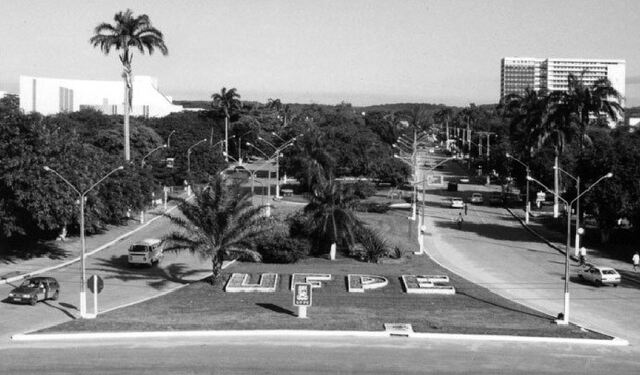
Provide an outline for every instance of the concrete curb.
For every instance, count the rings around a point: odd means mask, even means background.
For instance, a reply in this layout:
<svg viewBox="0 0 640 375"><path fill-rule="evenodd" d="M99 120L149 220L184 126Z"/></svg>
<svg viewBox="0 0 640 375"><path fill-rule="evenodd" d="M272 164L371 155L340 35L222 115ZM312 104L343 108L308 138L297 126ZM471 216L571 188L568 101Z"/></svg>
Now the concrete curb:
<svg viewBox="0 0 640 375"><path fill-rule="evenodd" d="M221 330L217 331L165 331L143 332L115 332L36 334L18 334L11 337L12 341L21 342L56 341L75 340L79 341L84 340L135 339L145 339L158 338L162 339L177 338L218 337L267 337L271 336L282 337L347 337L370 338L390 338L394 336L390 332L382 331L325 331L303 330L256 330L244 331ZM494 335L453 334L434 333L410 333L407 337L424 340L449 340L495 342L510 342L589 345L614 346L629 346L628 341L617 338L609 340L545 337L538 337Z"/></svg>
<svg viewBox="0 0 640 375"><path fill-rule="evenodd" d="M81 256L62 263L23 274L4 279L0 279L0 285L22 280L26 278L68 266L81 260ZM145 228L149 225L163 216L162 213L137 227L131 231L124 234L111 241L108 242L98 247L91 251L85 253L85 257L92 255L111 246L125 238ZM173 206L164 213L168 213L177 208L177 206Z"/></svg>

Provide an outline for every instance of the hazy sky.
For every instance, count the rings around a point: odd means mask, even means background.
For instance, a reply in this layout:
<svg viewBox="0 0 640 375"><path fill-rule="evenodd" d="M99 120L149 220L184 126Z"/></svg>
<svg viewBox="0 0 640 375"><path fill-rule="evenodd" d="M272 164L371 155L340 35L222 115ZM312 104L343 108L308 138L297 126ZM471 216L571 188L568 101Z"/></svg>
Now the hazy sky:
<svg viewBox="0 0 640 375"><path fill-rule="evenodd" d="M500 85L500 58L511 56L626 59L627 105L640 105L640 0L607 0L535 1L482 0L456 1L349 0L337 1L275 0L191 1L0 0L0 91L18 92L19 74L49 77L108 80L120 80L121 65L115 53L106 56L87 42L99 22L112 22L115 12L130 8L137 14L148 14L154 26L164 33L169 55L135 55L133 62L134 74L156 76L163 92L177 99L207 99L223 87L236 87L243 99L265 101L269 98L279 98L284 102L308 102L334 104L344 100L355 105L401 102L425 102L458 105L494 103L498 101Z"/></svg>

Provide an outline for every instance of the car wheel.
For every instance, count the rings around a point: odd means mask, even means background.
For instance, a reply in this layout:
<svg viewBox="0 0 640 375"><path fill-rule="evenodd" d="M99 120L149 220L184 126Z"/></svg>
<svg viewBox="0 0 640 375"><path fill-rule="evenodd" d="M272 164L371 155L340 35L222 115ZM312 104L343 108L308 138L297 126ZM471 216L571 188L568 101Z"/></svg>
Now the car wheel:
<svg viewBox="0 0 640 375"><path fill-rule="evenodd" d="M30 301L30 303L29 301L30 305L35 306L38 301L37 298L37 296L33 296Z"/></svg>
<svg viewBox="0 0 640 375"><path fill-rule="evenodd" d="M58 300L59 296L59 290L56 290L56 291L51 298L51 299L55 301L56 300Z"/></svg>

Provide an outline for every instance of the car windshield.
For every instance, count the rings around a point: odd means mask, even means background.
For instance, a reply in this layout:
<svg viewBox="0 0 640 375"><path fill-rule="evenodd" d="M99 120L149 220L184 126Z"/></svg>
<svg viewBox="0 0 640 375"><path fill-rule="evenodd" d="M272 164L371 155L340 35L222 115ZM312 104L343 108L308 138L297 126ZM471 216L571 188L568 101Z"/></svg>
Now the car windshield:
<svg viewBox="0 0 640 375"><path fill-rule="evenodd" d="M611 269L604 269L603 271L602 269L602 274L607 275L615 275L618 273L615 270Z"/></svg>
<svg viewBox="0 0 640 375"><path fill-rule="evenodd" d="M145 245L133 245L130 249L131 252L146 252L148 251L148 247Z"/></svg>
<svg viewBox="0 0 640 375"><path fill-rule="evenodd" d="M26 287L32 288L37 287L38 283L36 281L30 280L25 280L21 285L21 286Z"/></svg>

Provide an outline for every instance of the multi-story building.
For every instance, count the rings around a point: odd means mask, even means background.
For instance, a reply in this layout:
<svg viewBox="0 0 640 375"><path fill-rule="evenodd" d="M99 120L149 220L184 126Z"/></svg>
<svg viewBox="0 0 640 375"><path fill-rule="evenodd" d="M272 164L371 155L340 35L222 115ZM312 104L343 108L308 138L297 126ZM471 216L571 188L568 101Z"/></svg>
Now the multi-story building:
<svg viewBox="0 0 640 375"><path fill-rule="evenodd" d="M25 113L32 112L38 112L44 115L76 111L87 108L92 108L107 114L124 114L124 81L98 81L45 78L26 76L20 76L20 91L19 95L20 107ZM182 112L183 106L172 104L172 98L161 93L158 88L157 79L147 76L136 76L133 80L133 91L131 115L135 116L156 117L162 117L174 112Z"/></svg>
<svg viewBox="0 0 640 375"><path fill-rule="evenodd" d="M512 93L523 94L526 88L536 90L545 89L549 91L564 91L568 89L568 75L572 74L582 80L587 86L602 78L607 78L623 98L625 94L625 60L586 59L534 58L504 57L501 62L501 98Z"/></svg>

